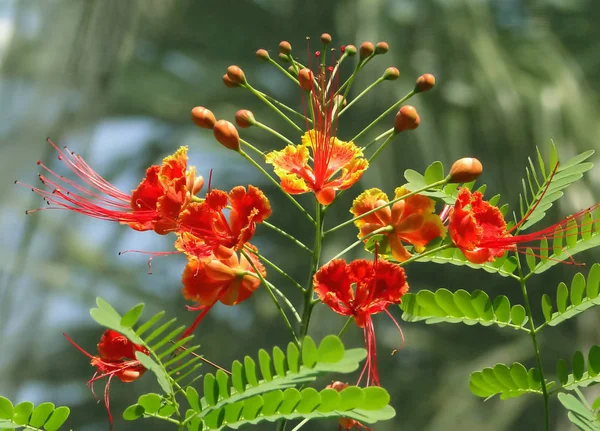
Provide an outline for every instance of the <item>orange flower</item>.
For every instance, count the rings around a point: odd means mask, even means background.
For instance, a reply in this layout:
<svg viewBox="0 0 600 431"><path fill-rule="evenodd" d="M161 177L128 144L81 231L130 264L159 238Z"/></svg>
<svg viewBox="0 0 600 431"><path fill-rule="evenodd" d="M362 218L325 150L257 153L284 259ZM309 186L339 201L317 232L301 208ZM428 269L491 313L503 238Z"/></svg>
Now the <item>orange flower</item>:
<svg viewBox="0 0 600 431"><path fill-rule="evenodd" d="M415 194L386 207L355 221L355 225L360 229L358 237L362 238L380 228L388 227L389 231L381 233L388 238L393 258L399 261L406 261L412 255L404 248L402 241L407 242L413 245L416 252L422 252L429 241L439 237L445 237L446 231L439 216L433 213L435 209L435 201L425 196ZM359 216L389 202L387 195L377 188L372 188L360 194L354 201L350 212L355 216ZM395 190L395 199L410 193L403 186Z"/></svg>
<svg viewBox="0 0 600 431"><path fill-rule="evenodd" d="M367 371L367 387L372 380L375 385L379 385L379 379L376 361L376 339L371 315L384 311L391 317L386 309L391 304L399 304L403 295L409 290L404 269L387 261L371 261L360 259L348 264L342 259L335 259L320 268L313 278L314 289L321 301L327 305L335 312L342 315L352 316L359 327L363 328L368 357L361 376Z"/></svg>
<svg viewBox="0 0 600 431"><path fill-rule="evenodd" d="M291 194L301 194L311 191L315 193L318 201L324 205L330 204L334 199L336 190L345 190L358 181L368 166L367 160L362 157L362 150L351 142L344 142L331 135L331 127L329 126L307 132L302 136L302 144L296 146L288 145L285 149L267 154L266 162L274 166L274 170L281 180L281 186L283 190ZM309 164L309 148L312 153L314 161L312 168Z"/></svg>
<svg viewBox="0 0 600 431"><path fill-rule="evenodd" d="M145 373L146 369L136 358L135 353L138 351L148 355L148 351L143 346L135 344L126 337L115 331L109 329L104 332L98 345L99 356L93 356L84 350L65 334L64 334L68 341L84 354L91 359L91 365L96 367L97 371L87 383L91 388L94 395L93 384L97 380L108 377L104 392L104 401L108 414L110 423L112 428L113 421L110 409L109 391L111 380L115 376L120 380L127 383L135 381Z"/></svg>
<svg viewBox="0 0 600 431"><path fill-rule="evenodd" d="M177 245L178 249L188 254L201 258L224 248L239 250L251 239L256 229L256 224L261 223L270 216L272 212L269 201L260 189L249 184L247 192L243 186L234 187L229 194L223 191L214 189L207 194L203 202L189 204L180 217L180 235ZM222 211L227 207L230 203L229 221Z"/></svg>
<svg viewBox="0 0 600 431"><path fill-rule="evenodd" d="M220 253L218 257L214 255L203 259L188 255L188 262L182 276L184 298L197 302L201 306L196 309L203 310L191 326L187 329L182 337L190 335L211 308L219 301L226 305L235 305L250 297L259 286L261 282L253 267L252 263L258 269L262 277L266 277L266 272L264 267L253 254L249 253L252 265L248 260L243 254L238 258L237 253L233 252L227 257L221 257L224 253ZM251 249L256 250L256 248L248 244Z"/></svg>
<svg viewBox="0 0 600 431"><path fill-rule="evenodd" d="M187 147L182 147L174 154L165 158L161 166L155 165L147 169L146 176L135 190L129 195L119 190L91 168L81 156L67 150L63 151L48 138L48 141L58 153L58 158L78 179L70 179L56 173L40 161L37 162L48 174L40 174L39 179L46 188L29 187L41 196L50 206L38 209L68 209L95 218L120 222L140 231L153 230L160 234L165 234L176 229L180 212L190 202L191 196L199 191L204 183L202 177L196 178L195 168L187 168Z"/></svg>

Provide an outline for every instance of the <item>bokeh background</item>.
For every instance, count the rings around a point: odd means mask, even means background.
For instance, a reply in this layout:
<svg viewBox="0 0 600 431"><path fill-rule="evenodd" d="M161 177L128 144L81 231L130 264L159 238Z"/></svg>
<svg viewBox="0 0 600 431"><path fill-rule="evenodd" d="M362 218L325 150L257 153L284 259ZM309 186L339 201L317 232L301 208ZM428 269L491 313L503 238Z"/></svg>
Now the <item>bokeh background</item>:
<svg viewBox="0 0 600 431"><path fill-rule="evenodd" d="M220 79L229 64L239 64L254 85L301 109L300 94L277 71L254 58L255 49L266 48L276 56L278 41L288 39L299 57L305 59L305 37L331 32L335 45L385 40L391 51L373 61L357 79L354 95L392 65L402 70L399 81L385 83L362 99L341 123L340 137L349 138L413 87L416 77L429 71L438 77L435 90L412 99L422 118L421 128L396 140L351 192L345 194L328 215L327 226L346 219L351 201L363 188L377 186L389 192L403 183L402 172L409 167L422 172L435 159L448 165L461 156L476 156L483 162L488 190L515 206L527 159L538 145L546 155L549 139L556 141L563 159L598 145L600 93L600 3L596 0L253 0L176 1L170 0L0 0L0 8L0 294L0 394L16 401L50 402L71 406L70 429L90 431L108 429L106 413L84 385L93 372L88 361L60 335L64 332L93 353L102 330L88 315L96 296L102 296L122 311L142 301L150 313L163 309L187 323L196 315L185 311L179 283L185 260L180 256L157 257L148 276L146 255L117 253L126 249L171 250L173 240L64 212L52 211L25 216L24 209L40 207L42 200L26 188L13 185L15 179L35 184L38 158L58 166L45 136L82 154L97 171L126 191L136 186L146 168L182 145L189 145L191 161L204 176L214 168L213 186L224 189L250 183L263 187L275 207L271 221L310 244L312 233L292 206L241 158L217 145L210 132L196 128L189 120L190 107L203 104L230 121L238 108L252 109L257 117L295 139L293 132L247 92L225 88ZM376 425L375 430L533 430L542 428L542 401L532 396L504 402L494 399L485 403L468 392L469 372L499 362L521 361L533 367L532 349L528 337L505 329L444 325L402 324L407 344L395 357L388 354L401 343L399 334L387 316L376 317L381 376L398 414L394 420ZM289 341L270 299L260 289L251 299L233 308L216 306L197 332L205 356L227 367L233 359ZM410 288L481 289L519 300L519 286L497 276L456 267L421 264L409 267ZM540 344L550 379L557 359L599 342L598 311L592 310L577 319L543 332ZM307 277L309 260L289 242L261 228L254 242L262 251L302 281ZM572 187L547 218L552 221L598 201L598 168ZM155 380L149 375L132 384L112 383L111 400L116 418L145 391L158 390ZM579 268L559 264L530 286L537 313L541 293L554 292L559 280L569 281ZM316 339L340 329L345 320L318 306L309 331ZM326 239L325 260L356 239L351 226ZM242 135L264 150L281 146L271 136L250 129ZM129 423L117 418L117 430L162 429L165 425L150 421ZM554 429L569 429L566 414L555 402L552 415ZM354 327L343 339L348 345L361 346L363 334ZM293 288L273 275L272 279L299 304ZM335 422L309 423L304 429L335 429ZM372 137L392 126L393 116L372 132ZM347 258L364 255L357 248ZM593 262L593 253L578 259Z"/></svg>

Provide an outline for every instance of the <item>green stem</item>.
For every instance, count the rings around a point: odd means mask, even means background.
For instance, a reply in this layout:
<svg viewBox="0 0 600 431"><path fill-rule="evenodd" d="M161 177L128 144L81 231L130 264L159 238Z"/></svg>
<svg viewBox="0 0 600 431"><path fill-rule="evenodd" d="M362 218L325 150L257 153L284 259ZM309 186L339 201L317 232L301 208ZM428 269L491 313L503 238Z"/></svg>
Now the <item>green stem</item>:
<svg viewBox="0 0 600 431"><path fill-rule="evenodd" d="M315 224L314 220L302 205L295 200L291 195L283 190L280 185L268 172L246 153L240 149L238 152L259 170L264 175L279 189L283 192L286 196L311 222L311 223ZM243 144L246 141L240 140Z"/></svg>
<svg viewBox="0 0 600 431"><path fill-rule="evenodd" d="M390 134L394 132L394 128L390 128L390 129L383 133L378 136L370 142L363 147L362 148L363 152L364 152L371 146L383 138Z"/></svg>
<svg viewBox="0 0 600 431"><path fill-rule="evenodd" d="M240 139L240 142L244 145L249 148L256 153L262 157L265 157L265 155L262 151L251 144L244 140Z"/></svg>
<svg viewBox="0 0 600 431"><path fill-rule="evenodd" d="M317 202L316 215L315 219L316 223L315 243L310 273L308 278L307 287L305 288L303 313L300 331L300 340L302 341L307 334L312 310L314 306L313 297L314 288L312 279L318 268L320 260L322 248L322 241L324 236L323 231L323 206Z"/></svg>
<svg viewBox="0 0 600 431"><path fill-rule="evenodd" d="M449 177L444 178L444 179L430 184L415 190L388 202L351 219L344 222L324 232L324 235L327 235L369 215L379 210L414 195L430 189L445 185L449 181Z"/></svg>
<svg viewBox="0 0 600 431"><path fill-rule="evenodd" d="M356 102L362 97L376 86L385 80L382 76L366 88L340 111L338 115L338 116L342 116L343 113L347 110Z"/></svg>
<svg viewBox="0 0 600 431"><path fill-rule="evenodd" d="M331 260L337 259L355 247L362 243L366 240L378 234L386 232L391 232L394 228L391 226L384 226L366 235L362 238L356 241L349 246L344 249L334 256Z"/></svg>
<svg viewBox="0 0 600 431"><path fill-rule="evenodd" d="M344 325L338 334L338 338L341 338L342 336L345 332L354 318L352 316L350 317L349 317Z"/></svg>
<svg viewBox="0 0 600 431"><path fill-rule="evenodd" d="M303 426L311 419L309 418L307 418L302 421L296 426L291 430L294 431L299 431L302 427Z"/></svg>
<svg viewBox="0 0 600 431"><path fill-rule="evenodd" d="M269 62L277 68L283 73L297 85L299 85L299 81L292 75L287 70L274 60L269 57Z"/></svg>
<svg viewBox="0 0 600 431"><path fill-rule="evenodd" d="M265 262L265 263L285 277L294 284L294 286L298 288L301 292L304 292L304 288L293 278L275 264L269 260L265 257L261 255L256 251L246 246L245 245L245 250L252 253L257 256L261 260Z"/></svg>
<svg viewBox="0 0 600 431"><path fill-rule="evenodd" d="M399 106L403 103L411 98L415 93L413 89L412 91L394 104L378 117L350 141L354 142L373 127L386 116L393 111Z"/></svg>
<svg viewBox="0 0 600 431"><path fill-rule="evenodd" d="M378 148L372 155L368 160L368 163L371 164L376 157L380 154L385 147L391 140L397 136L397 133L392 133Z"/></svg>
<svg viewBox="0 0 600 431"><path fill-rule="evenodd" d="M273 97L263 92L261 92L257 90L260 94L272 103L279 106L285 110L303 119L303 121L307 117L302 113L299 112L279 101ZM307 119L308 121L312 123L311 119Z"/></svg>
<svg viewBox="0 0 600 431"><path fill-rule="evenodd" d="M270 284L264 278L248 254L243 250L241 250L241 254L246 257L246 258L265 287L272 299L284 321L292 336L293 340L296 345L300 346L299 341L291 324L288 318L272 290Z"/></svg>
<svg viewBox="0 0 600 431"><path fill-rule="evenodd" d="M314 252L308 247L294 237L293 236L274 225L270 223L266 222L262 222L262 224L277 232L283 236L289 239L305 251L311 254Z"/></svg>
<svg viewBox="0 0 600 431"><path fill-rule="evenodd" d="M549 397L542 365L540 352L536 335L536 328L534 323L527 291L526 280L524 279L523 272L519 256L517 254L517 266L519 274L519 277L525 308L529 323L530 329L530 334L538 368L539 370L541 381L541 387L544 400L545 431L550 431L549 416Z"/></svg>
<svg viewBox="0 0 600 431"><path fill-rule="evenodd" d="M301 318L298 313L296 309L293 305L284 294L271 283L267 281L266 281L270 287L284 302L288 307L292 313L297 322L297 323L301 323Z"/></svg>
<svg viewBox="0 0 600 431"><path fill-rule="evenodd" d="M448 243L448 244L443 245L427 251L423 253L414 255L410 258L403 262L399 262L398 264L399 266L403 266L413 261L416 261L422 258L446 249L451 248L456 246L452 243Z"/></svg>
<svg viewBox="0 0 600 431"><path fill-rule="evenodd" d="M280 110L264 96L263 97L262 93L256 90L251 86L247 82L244 86L262 101L270 107L279 115L289 124L297 130L297 131L302 132L302 129L296 124Z"/></svg>
<svg viewBox="0 0 600 431"><path fill-rule="evenodd" d="M287 144L293 146L294 144L293 142L273 129L260 122L256 121L252 124L272 134L282 140Z"/></svg>

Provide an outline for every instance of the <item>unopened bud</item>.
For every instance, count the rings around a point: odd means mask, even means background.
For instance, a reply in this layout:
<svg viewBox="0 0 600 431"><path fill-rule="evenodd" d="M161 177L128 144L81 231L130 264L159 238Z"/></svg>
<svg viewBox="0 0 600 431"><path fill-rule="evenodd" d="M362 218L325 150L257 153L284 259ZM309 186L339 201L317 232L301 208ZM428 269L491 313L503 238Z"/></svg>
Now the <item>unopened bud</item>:
<svg viewBox="0 0 600 431"><path fill-rule="evenodd" d="M398 79L400 75L400 71L395 67L388 67L385 71L382 77L383 77L384 80L394 80Z"/></svg>
<svg viewBox="0 0 600 431"><path fill-rule="evenodd" d="M279 45L279 51L281 54L288 55L291 53L292 49L291 45L290 43L286 41L282 41Z"/></svg>
<svg viewBox="0 0 600 431"><path fill-rule="evenodd" d="M252 112L248 110L243 109L236 112L235 118L236 124L241 128L247 128L255 124L256 121Z"/></svg>
<svg viewBox="0 0 600 431"><path fill-rule="evenodd" d="M453 163L451 168L449 176L450 178L449 183L467 183L473 181L481 175L483 168L481 163L478 159L474 158L462 158Z"/></svg>
<svg viewBox="0 0 600 431"><path fill-rule="evenodd" d="M297 76L296 69L294 66L295 65L290 65L287 70L288 70L289 73L294 76Z"/></svg>
<svg viewBox="0 0 600 431"><path fill-rule="evenodd" d="M359 55L361 60L363 60L370 56L374 53L375 49L374 45L370 42L365 42L360 46Z"/></svg>
<svg viewBox="0 0 600 431"><path fill-rule="evenodd" d="M340 381L337 381L333 382L329 385L326 386L326 388L330 388L340 392L350 385L346 384L348 383L344 383Z"/></svg>
<svg viewBox="0 0 600 431"><path fill-rule="evenodd" d="M204 183L204 179L201 175L194 180L191 190L192 195L195 195L200 192L200 191L203 187Z"/></svg>
<svg viewBox="0 0 600 431"><path fill-rule="evenodd" d="M326 187L316 193L316 197L319 203L323 205L329 205L334 201L336 194L336 190L332 187Z"/></svg>
<svg viewBox="0 0 600 431"><path fill-rule="evenodd" d="M323 44L327 45L331 43L332 39L330 34L326 33L323 33L321 36L321 40Z"/></svg>
<svg viewBox="0 0 600 431"><path fill-rule="evenodd" d="M239 135L237 130L233 124L225 120L218 120L213 129L214 135L218 142L227 148L235 151L239 151L240 141Z"/></svg>
<svg viewBox="0 0 600 431"><path fill-rule="evenodd" d="M212 112L206 108L201 106L196 106L191 111L191 117L193 122L198 126L202 128L211 129L213 128L216 122L216 118Z"/></svg>
<svg viewBox="0 0 600 431"><path fill-rule="evenodd" d="M313 74L311 70L307 68L306 68L299 70L298 77L300 87L306 91L311 91L313 87Z"/></svg>
<svg viewBox="0 0 600 431"><path fill-rule="evenodd" d="M278 56L280 61L285 63L289 63L290 62L290 58L285 54L281 53Z"/></svg>
<svg viewBox="0 0 600 431"><path fill-rule="evenodd" d="M400 109L395 118L394 125L394 129L395 133L400 133L406 130L414 130L419 126L420 122L420 118L416 110L413 106L409 105L405 105Z"/></svg>
<svg viewBox="0 0 600 431"><path fill-rule="evenodd" d="M414 88L415 93L422 92L424 92L432 89L435 85L435 79L434 75L430 74L422 74L416 81L415 90Z"/></svg>
<svg viewBox="0 0 600 431"><path fill-rule="evenodd" d="M228 88L232 88L239 87L239 85L235 83L231 80L227 74L224 74L222 78L222 79L224 83Z"/></svg>
<svg viewBox="0 0 600 431"><path fill-rule="evenodd" d="M231 81L239 85L245 83L246 79L244 73L241 68L235 65L232 65L228 67L227 71L227 75Z"/></svg>
<svg viewBox="0 0 600 431"><path fill-rule="evenodd" d="M348 55L349 56L354 56L357 52L357 48L353 45L346 45L344 48L344 53Z"/></svg>
<svg viewBox="0 0 600 431"><path fill-rule="evenodd" d="M260 49L256 51L256 55L260 60L267 61L270 59L269 53L264 49Z"/></svg>
<svg viewBox="0 0 600 431"><path fill-rule="evenodd" d="M375 53L378 54L384 54L388 52L389 48L389 47L388 43L381 41L382 42L378 42L375 47Z"/></svg>

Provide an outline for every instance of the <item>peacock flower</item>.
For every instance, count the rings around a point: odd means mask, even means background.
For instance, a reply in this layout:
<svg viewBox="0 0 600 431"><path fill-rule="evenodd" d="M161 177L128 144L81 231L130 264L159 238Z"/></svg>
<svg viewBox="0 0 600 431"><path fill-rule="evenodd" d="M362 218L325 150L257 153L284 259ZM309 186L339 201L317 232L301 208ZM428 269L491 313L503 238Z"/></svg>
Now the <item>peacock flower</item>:
<svg viewBox="0 0 600 431"><path fill-rule="evenodd" d="M183 294L186 299L196 302L200 306L192 309L202 310L194 322L184 333L184 337L192 333L208 312L218 301L229 306L235 305L249 298L259 286L261 281L255 269L257 269L262 277L266 277L266 269L252 253L248 253L249 261L243 253L240 257L234 252L227 257L214 255L201 259L194 256L188 255L188 262L182 274ZM245 246L255 251L255 247L248 244Z"/></svg>
<svg viewBox="0 0 600 431"><path fill-rule="evenodd" d="M73 179L58 174L40 161L38 163L46 173L38 176L44 188L30 187L33 191L42 196L49 206L35 210L28 211L28 213L44 209L66 209L95 218L123 223L138 231L153 230L161 235L177 230L180 212L191 202L191 197L201 189L204 182L202 177L196 177L195 168L187 166L187 147L182 147L172 155L165 158L162 164L150 166L146 171L146 176L131 194L123 193L92 169L82 157L66 149L63 151L48 138L48 141L58 153L58 158L75 175Z"/></svg>
<svg viewBox="0 0 600 431"><path fill-rule="evenodd" d="M97 380L108 377L104 392L104 400L110 423L112 429L113 421L110 409L109 389L112 378L116 376L121 381L127 383L135 381L145 373L146 369L136 358L135 353L138 352L148 355L147 349L140 345L131 342L128 338L113 330L108 329L103 334L100 341L97 345L99 356L93 356L78 345L65 334L64 334L68 341L80 351L91 359L91 365L96 367L96 371L87 384L95 395L93 385Z"/></svg>
<svg viewBox="0 0 600 431"><path fill-rule="evenodd" d="M335 259L320 268L313 278L314 289L320 300L338 314L352 316L359 327L363 328L365 343L368 353L367 359L359 380L367 373L367 387L371 382L376 385L380 384L376 360L376 338L371 315L384 311L393 319L387 308L390 304L399 304L403 295L409 290L404 269L385 260L372 262L364 259L356 260L348 264L342 259Z"/></svg>
<svg viewBox="0 0 600 431"><path fill-rule="evenodd" d="M427 243L436 238L446 236L446 230L439 216L434 213L435 207L435 201L423 195L414 194L389 206L384 207L355 221L355 225L359 228L358 238L362 238L379 229L388 229L381 232L388 240L393 258L399 261L406 261L411 255L404 247L403 242L410 243L419 254L423 251ZM356 198L350 211L355 216L360 216L389 202L387 195L379 189L373 188L365 191ZM410 193L405 187L395 189L395 200Z"/></svg>

